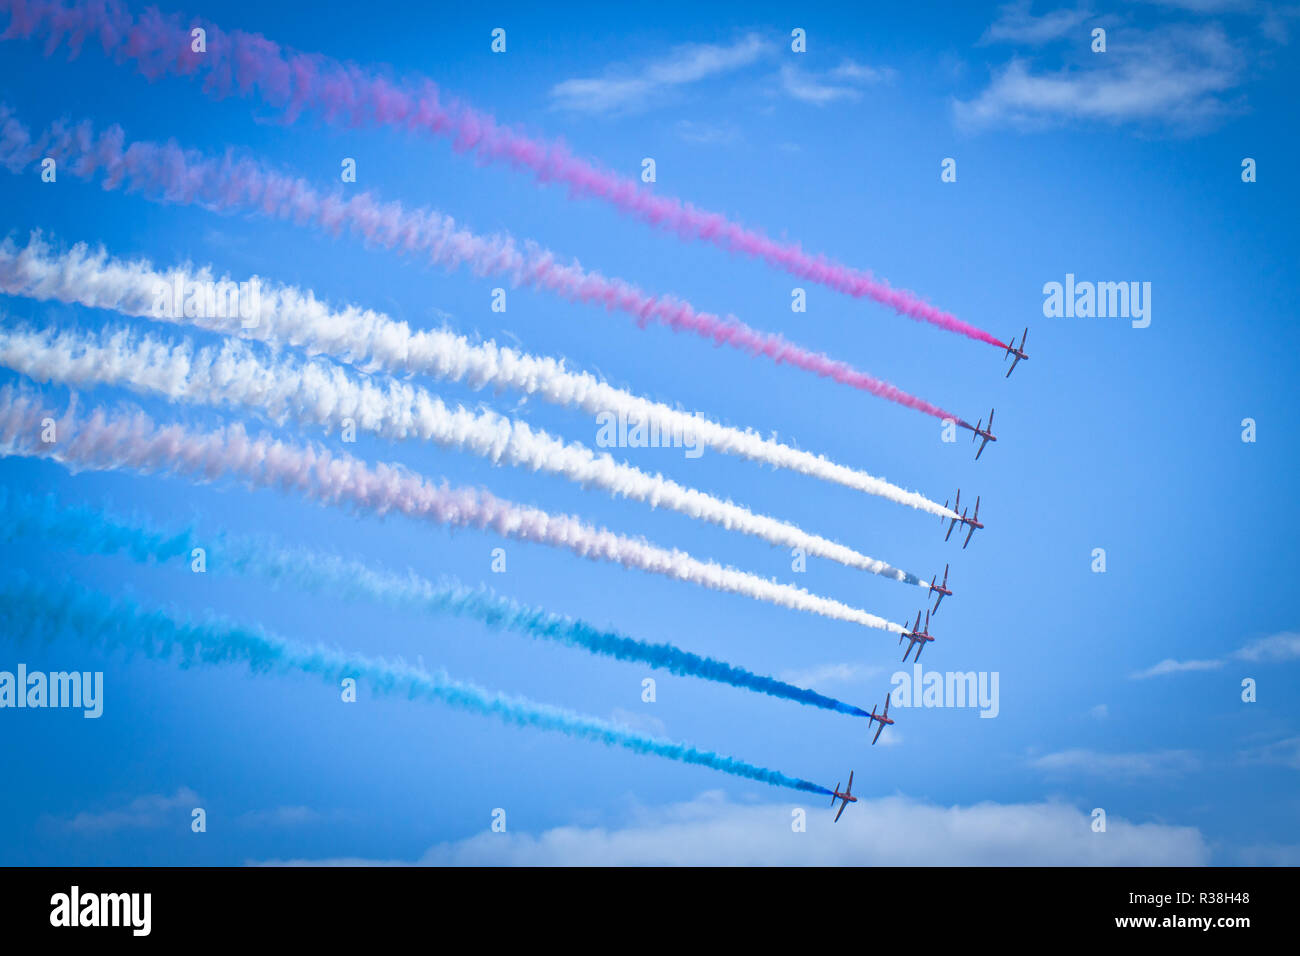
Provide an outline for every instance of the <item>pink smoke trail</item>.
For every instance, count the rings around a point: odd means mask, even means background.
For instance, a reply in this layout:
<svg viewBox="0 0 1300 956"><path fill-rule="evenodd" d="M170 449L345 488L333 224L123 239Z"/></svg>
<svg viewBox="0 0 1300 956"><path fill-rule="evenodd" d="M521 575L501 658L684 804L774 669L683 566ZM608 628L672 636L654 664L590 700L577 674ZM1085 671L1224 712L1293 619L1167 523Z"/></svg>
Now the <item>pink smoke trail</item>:
<svg viewBox="0 0 1300 956"><path fill-rule="evenodd" d="M175 145L140 141L127 144L123 130L115 125L98 134L87 121L73 126L58 122L35 140L6 106L0 104L0 164L17 173L47 157L82 179L101 176L104 189L124 188L157 201L199 205L215 211L247 211L318 227L336 236L347 229L374 244L404 255L423 254L433 263L452 268L466 263L478 274L504 274L515 284L542 288L573 302L602 305L632 314L641 326L654 322L794 366L939 418L963 422L958 416L842 362L792 344L779 335L757 331L737 319L699 311L685 301L647 294L631 283L557 261L554 253L527 241L520 250L512 236L479 236L459 227L452 218L430 208L407 210L398 201L382 202L369 193L321 195L307 182L228 153L219 160Z"/></svg>
<svg viewBox="0 0 1300 956"><path fill-rule="evenodd" d="M75 2L68 7L58 0L0 0L0 10L11 13L11 22L0 39L44 37L47 56L66 43L71 56L77 56L88 37L97 37L106 55L120 62L133 62L138 73L151 80L167 74L203 78L203 91L211 97L254 96L283 112L287 123L312 110L333 124L390 126L448 138L456 151L471 153L483 164L500 162L531 172L540 184L567 184L571 198L596 198L649 225L675 233L684 241L706 241L727 250L760 259L791 274L858 298L867 297L902 314L1001 348L1006 347L996 337L928 303L912 292L893 288L869 273L802 250L798 244L773 240L761 232L672 197L654 195L636 183L573 155L560 143L543 141L499 125L493 117L455 100L441 100L438 87L426 78L399 83L359 66L283 48L259 34L223 30L204 21L163 15L150 7L137 20L121 2ZM192 52L190 28L201 24L206 32L206 53Z"/></svg>
<svg viewBox="0 0 1300 956"><path fill-rule="evenodd" d="M252 437L238 422L209 432L191 431L180 425L158 426L138 408L109 415L100 407L85 415L78 414L75 398L62 415L44 406L42 395L24 388L0 387L0 456L52 458L72 470L114 470L171 474L201 483L232 478L252 487L276 489L332 506L383 515L393 512L452 528L491 530L502 536L565 549L590 560L605 561L792 609L899 634L906 628L830 598L666 548L590 525L573 516L551 513L498 498L482 488L440 486L398 464L373 465L314 445L296 446L263 435Z"/></svg>

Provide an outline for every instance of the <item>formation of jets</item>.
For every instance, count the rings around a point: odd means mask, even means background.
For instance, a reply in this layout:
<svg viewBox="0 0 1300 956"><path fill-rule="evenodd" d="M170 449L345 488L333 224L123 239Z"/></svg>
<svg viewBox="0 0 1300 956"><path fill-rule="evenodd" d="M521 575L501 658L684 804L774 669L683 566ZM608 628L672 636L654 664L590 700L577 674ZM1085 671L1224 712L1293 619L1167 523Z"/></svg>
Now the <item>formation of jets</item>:
<svg viewBox="0 0 1300 956"><path fill-rule="evenodd" d="M937 575L933 576L928 592L932 594L937 592L939 595L932 610L937 613L938 608L944 597L952 595L952 591L947 587L949 566L946 563L943 581L941 584L936 584Z"/></svg>
<svg viewBox="0 0 1300 956"><path fill-rule="evenodd" d="M925 630L920 630L921 611L918 611L916 622L910 631L906 630L899 637L900 646L904 639L910 640L902 660L906 662L914 647L919 646L915 659L919 661L919 655L927 642L931 642L935 639L928 631L930 612L926 610Z"/></svg>
<svg viewBox="0 0 1300 956"><path fill-rule="evenodd" d="M968 517L966 510L962 510L959 517L947 519L941 517L941 520L950 520L949 530L945 536L945 541L949 540L954 529L959 523L969 528L965 541L962 546L963 551L969 543L974 532L982 529L986 526L978 520L978 511L981 497L977 495L977 500L973 514ZM958 489L954 503L950 510L955 513L960 506L960 489ZM948 507L946 500L944 508Z"/></svg>
<svg viewBox="0 0 1300 956"><path fill-rule="evenodd" d="M851 792L853 783L854 773L851 769L846 789L841 793L838 781L832 793L831 807L834 807L837 800L841 802L839 808L835 815L834 822L838 822L844 810L850 802L857 802L858 798L853 796ZM885 726L894 724L894 720L888 717L890 695L887 694L886 702L882 713L877 715L874 704L869 719L869 724L874 721L879 724L872 742L874 746Z"/></svg>
<svg viewBox="0 0 1300 956"><path fill-rule="evenodd" d="M910 630L904 630L899 639L900 646L905 639L909 642L903 657L904 662L916 650L914 661L918 661L925 644L935 640L929 632L929 620L932 613L936 613L943 599L953 593L948 587L949 568L946 563L941 584L936 573L929 585L929 595L938 595L933 608L925 611L925 625L921 626L921 610L917 614L916 620ZM969 514L960 506L960 488L950 510L954 516L940 519L950 521L945 541L949 540L958 524L968 528L962 549L967 547L975 531L986 527L978 519L980 500L978 495L973 511ZM982 417L974 427L961 420L959 425L972 431L972 441L981 440L974 459L979 459L987 445L998 440L992 431L994 412L991 408L986 428ZM1019 346L1015 345L1014 336L1006 343L1004 359L1015 356L1005 375L1007 379L1021 361L1029 360L1029 356L1025 350L1028 328L1023 331ZM885 727L896 722L888 716L891 695L887 694L884 709L878 714L874 705L868 717L868 729L872 723L877 724L871 745L878 741ZM859 800L851 794L854 774L851 770L847 788L841 793L838 782L832 793L832 809L839 800L839 807L834 819L837 823L848 804Z"/></svg>

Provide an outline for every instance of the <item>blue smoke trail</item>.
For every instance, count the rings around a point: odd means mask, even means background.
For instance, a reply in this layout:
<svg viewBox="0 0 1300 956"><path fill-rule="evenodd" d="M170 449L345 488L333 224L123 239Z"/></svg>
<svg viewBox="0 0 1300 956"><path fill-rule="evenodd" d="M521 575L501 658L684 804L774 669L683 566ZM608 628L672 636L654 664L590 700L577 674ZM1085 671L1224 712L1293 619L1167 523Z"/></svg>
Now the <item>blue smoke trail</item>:
<svg viewBox="0 0 1300 956"><path fill-rule="evenodd" d="M376 571L366 565L303 549L287 549L268 538L238 538L223 536L202 540L192 528L170 533L159 532L143 521L119 519L90 508L60 505L53 497L12 496L0 490L0 539L26 536L57 540L85 552L104 554L127 553L136 561L187 559L194 548L204 547L209 570L226 570L354 599L370 599L423 612L474 618L495 629L508 629L540 639L552 640L623 661L635 661L682 676L697 677L853 716L868 717L865 711L837 699L670 645L646 642L541 609L528 607L485 588L473 589L447 579L436 585L413 574L404 576Z"/></svg>
<svg viewBox="0 0 1300 956"><path fill-rule="evenodd" d="M409 698L438 700L456 708L495 717L509 724L548 730L713 769L768 784L823 795L832 791L811 782L680 742L645 735L590 716L492 691L454 679L441 669L433 672L328 648L291 642L255 628L230 624L212 618L201 622L180 620L162 611L144 609L133 603L70 584L53 586L18 583L0 588L0 631L17 639L53 639L61 635L83 638L111 650L120 648L182 665L246 663L255 674L298 671L334 682L350 676L382 693L405 692Z"/></svg>

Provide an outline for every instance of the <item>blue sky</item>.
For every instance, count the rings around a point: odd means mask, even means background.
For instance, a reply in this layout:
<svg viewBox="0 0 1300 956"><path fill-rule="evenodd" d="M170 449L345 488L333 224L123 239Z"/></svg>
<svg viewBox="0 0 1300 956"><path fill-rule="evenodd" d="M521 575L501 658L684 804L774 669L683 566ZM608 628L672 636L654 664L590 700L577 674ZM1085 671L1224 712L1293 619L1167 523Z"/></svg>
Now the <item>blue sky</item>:
<svg viewBox="0 0 1300 956"><path fill-rule="evenodd" d="M287 127L255 101L211 101L184 79L149 83L90 50L72 64L32 43L3 43L4 100L34 129L63 116L212 152L232 146L330 189L344 156L357 158L360 189L445 211L478 233L505 232L843 359L973 419L996 405L999 440L975 463L967 440L946 444L934 419L806 374L533 291L511 290L505 314L490 311L492 280L433 268L287 223L154 204L70 177L0 176L5 232L21 244L38 227L55 243L89 242L166 266L188 261L310 288L332 303L374 306L417 327L445 326L565 360L635 392L766 432L934 497L980 494L987 527L963 553L928 516L842 488L715 454L628 448L627 459L928 576L950 562L954 595L934 618L925 669L999 673L997 719L959 708L897 710L891 745L870 748L862 721L445 620L270 588L258 582L77 555L30 540L2 545L5 567L267 627L290 637L445 666L453 675L680 739L829 785L855 771L860 803L835 827L818 801L692 767L366 692L355 705L313 678L195 669L95 653L71 640L40 647L6 642L0 668L104 670L107 692L101 720L61 711L0 710L0 750L12 771L0 799L0 862L8 864L228 864L273 860L520 862L1298 862L1299 709L1291 587L1299 555L1286 523L1295 466L1294 177L1297 18L1272 4L1121 4L1088 8L903 6L848 13L759 3L734 16L663 3L651 19L609 7L557 12L504 3L486 13L424 10L380 2L327 15L303 3L182 8L305 50L430 78L479 107L632 177L653 156L660 190L872 271L1003 337L1028 325L1030 361L1004 380L998 351L703 245L691 245L500 167L480 167L439 141L304 120ZM867 707L883 700L901 653L888 635L488 535L346 514L276 493L119 474L70 474L53 463L3 459L4 485L217 531L269 533L392 568L486 583L521 600L777 675L815 676L814 688ZM365 438L348 449L779 579L901 621L920 606L912 589L820 560L793 574L789 553L690 519L465 455ZM1151 282L1153 320L1043 317L1043 286L1070 273L1082 280ZM597 423L577 412L436 383L444 399L485 404L591 445ZM126 320L96 310L3 298L3 322L93 328ZM217 414L141 401L158 419L213 424ZM1165 659L1218 665L1134 678ZM808 807L808 833L790 834L790 809ZM191 807L207 809L208 833L190 833ZM790 312L792 287L808 288L808 312ZM507 29L507 53L489 52L491 28ZM807 53L790 52L792 28L807 30ZM507 810L507 833L489 833L494 808ZM1112 821L1105 835L1088 828L1095 807ZM1257 160L1258 182L1241 182L1242 158ZM1107 30L1107 53L1090 52L1094 27ZM506 548L507 572L489 571L495 547ZM641 702L644 677L657 678L657 701ZM1240 700L1245 677L1257 680L1258 702ZM940 182L945 157L957 161L957 182ZM1257 421L1257 441L1242 442L1242 419ZM1093 573L1093 549L1106 549L1106 573ZM333 446L338 436L285 432ZM82 402L127 398L103 389Z"/></svg>

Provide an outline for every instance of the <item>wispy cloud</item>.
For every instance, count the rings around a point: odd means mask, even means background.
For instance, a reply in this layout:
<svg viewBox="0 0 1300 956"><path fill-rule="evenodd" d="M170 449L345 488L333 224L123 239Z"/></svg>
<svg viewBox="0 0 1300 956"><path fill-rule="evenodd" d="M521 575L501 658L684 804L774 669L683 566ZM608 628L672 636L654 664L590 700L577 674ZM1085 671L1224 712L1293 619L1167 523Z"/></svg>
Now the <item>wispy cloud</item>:
<svg viewBox="0 0 1300 956"><path fill-rule="evenodd" d="M947 807L899 796L863 801L851 806L837 825L828 807L793 804L736 805L719 793L705 793L696 800L643 812L633 824L623 828L561 826L535 835L524 833L486 833L431 848L419 862L428 865L855 865L1202 865L1209 862L1209 848L1198 829L1160 824L1135 824L1111 816L1104 836L1092 832L1086 813L1062 803L984 804ZM794 811L801 806L806 814L806 832L793 832ZM364 862L346 859L316 862L339 865Z"/></svg>
<svg viewBox="0 0 1300 956"><path fill-rule="evenodd" d="M1242 647L1221 658L1196 660L1165 659L1149 668L1131 674L1130 679L1143 679L1177 673L1218 670L1234 660L1255 663L1284 661L1300 659L1300 633L1283 632L1251 641Z"/></svg>
<svg viewBox="0 0 1300 956"><path fill-rule="evenodd" d="M1265 844L1249 846L1241 849L1238 854L1241 863L1248 866L1275 866L1300 867L1300 844Z"/></svg>
<svg viewBox="0 0 1300 956"><path fill-rule="evenodd" d="M1086 749L1070 749L1041 756L1030 760L1031 767L1048 772L1073 772L1131 779L1168 776L1193 771L1199 767L1199 761L1194 754L1183 750L1119 753L1100 752Z"/></svg>
<svg viewBox="0 0 1300 956"><path fill-rule="evenodd" d="M1150 31L1128 30L1112 33L1107 53L1091 55L1055 70L1041 70L1019 55L995 72L991 82L975 99L953 102L954 115L958 125L970 129L1003 126L1030 127L1076 121L1149 125L1186 133L1197 131L1242 108L1240 90L1247 58L1217 23L1193 26L1175 25Z"/></svg>
<svg viewBox="0 0 1300 956"><path fill-rule="evenodd" d="M1279 45L1289 44L1291 23L1300 17L1300 5L1284 2L1269 2L1265 0L1143 0L1150 7L1192 15L1225 19L1238 18L1255 21L1259 32L1266 40Z"/></svg>
<svg viewBox="0 0 1300 956"><path fill-rule="evenodd" d="M643 712L632 711L622 708L615 708L610 715L610 720L614 723L641 733L659 737L667 737L667 728L665 722L659 718Z"/></svg>
<svg viewBox="0 0 1300 956"><path fill-rule="evenodd" d="M829 684L844 684L864 681L883 672L884 667L855 663L833 663L809 668L784 671L779 675L780 679L798 686L813 688Z"/></svg>
<svg viewBox="0 0 1300 956"><path fill-rule="evenodd" d="M1257 764L1261 763L1282 765L1290 768L1300 770L1300 736L1296 736L1258 747L1243 751L1241 755L1244 762Z"/></svg>
<svg viewBox="0 0 1300 956"><path fill-rule="evenodd" d="M1179 661L1171 658L1167 658L1150 667L1130 675L1130 679L1142 679L1176 673L1216 670L1222 668L1224 661L1216 659Z"/></svg>
<svg viewBox="0 0 1300 956"><path fill-rule="evenodd" d="M1093 15L1086 7L1056 9L1041 15L1033 15L1031 0L1019 0L1000 8L998 19L990 25L981 39L981 43L1013 43L1031 45L1039 45L1063 38L1074 31Z"/></svg>
<svg viewBox="0 0 1300 956"><path fill-rule="evenodd" d="M740 139L740 132L733 123L708 123L682 119L675 126L676 135L683 141L699 145L724 145L734 143Z"/></svg>
<svg viewBox="0 0 1300 956"><path fill-rule="evenodd" d="M1232 655L1234 659L1256 662L1261 661L1279 661L1300 659L1300 633L1284 632L1251 641Z"/></svg>
<svg viewBox="0 0 1300 956"><path fill-rule="evenodd" d="M1143 0L1146 4L1176 9L1199 14L1217 14L1255 9L1263 5L1254 0Z"/></svg>
<svg viewBox="0 0 1300 956"><path fill-rule="evenodd" d="M235 821L243 826L284 828L336 822L350 819L350 815L343 811L322 812L307 806L294 805L276 807L271 809L250 811L242 814Z"/></svg>
<svg viewBox="0 0 1300 956"><path fill-rule="evenodd" d="M829 71L814 73L790 64L783 65L780 72L781 88L786 95L803 102L821 106L844 100L853 100L860 97L865 86L891 81L895 75L891 67L876 68L845 59L840 65Z"/></svg>
<svg viewBox="0 0 1300 956"><path fill-rule="evenodd" d="M750 34L729 45L709 44L690 44L677 47L661 59L644 64L637 69L622 65L611 68L604 76L567 79L551 88L550 95L553 107L574 112L601 113L642 110L654 105L654 99L668 91L752 65L768 51L768 44L756 34Z"/></svg>
<svg viewBox="0 0 1300 956"><path fill-rule="evenodd" d="M151 794L138 797L123 807L97 813L82 811L63 823L69 829L84 833L105 833L123 830L153 828L172 824L188 826L190 814L194 808L202 806L202 801L194 791L187 787L180 787L173 795Z"/></svg>

